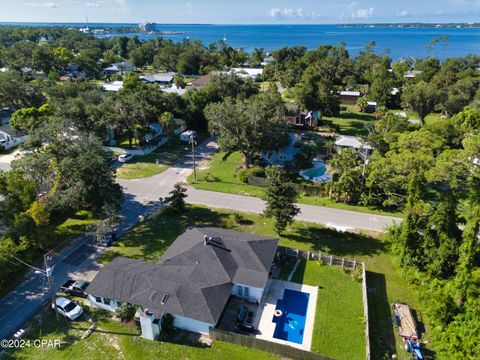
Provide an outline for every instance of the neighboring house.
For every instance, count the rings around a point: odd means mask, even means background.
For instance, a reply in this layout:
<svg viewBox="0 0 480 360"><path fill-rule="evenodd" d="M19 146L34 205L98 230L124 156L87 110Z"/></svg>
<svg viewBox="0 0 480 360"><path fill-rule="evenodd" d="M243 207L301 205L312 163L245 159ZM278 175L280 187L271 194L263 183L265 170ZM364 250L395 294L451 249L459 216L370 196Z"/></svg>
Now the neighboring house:
<svg viewBox="0 0 480 360"><path fill-rule="evenodd" d="M262 68L234 68L233 67L232 72L238 76L244 79L249 78L255 80L264 73Z"/></svg>
<svg viewBox="0 0 480 360"><path fill-rule="evenodd" d="M359 91L341 91L340 94L340 101L342 104L351 105L356 105L359 98L360 98L361 94Z"/></svg>
<svg viewBox="0 0 480 360"><path fill-rule="evenodd" d="M318 124L318 114L314 112L309 112L309 113L305 115L306 114L301 113L294 115L286 115L283 119L286 124L289 125L296 127L308 127L313 128L317 126Z"/></svg>
<svg viewBox="0 0 480 360"><path fill-rule="evenodd" d="M270 55L266 57L261 64L261 66L265 67L266 66L273 62L274 60L273 56L270 56Z"/></svg>
<svg viewBox="0 0 480 360"><path fill-rule="evenodd" d="M174 130L174 134L179 135L184 132L187 128L185 120L177 118L175 118L176 129Z"/></svg>
<svg viewBox="0 0 480 360"><path fill-rule="evenodd" d="M111 83L105 83L102 85L102 89L105 91L110 92L117 92L122 89L123 89L123 81L115 81Z"/></svg>
<svg viewBox="0 0 480 360"><path fill-rule="evenodd" d="M79 79L85 79L86 77L86 73L82 71L74 70L75 71L70 71L65 73L64 75L60 77L60 81L73 81Z"/></svg>
<svg viewBox="0 0 480 360"><path fill-rule="evenodd" d="M262 160L267 163L271 165L279 165L283 167L288 163L292 163L295 159L295 155L300 151L302 145L302 141L299 135L293 133L289 133L289 144L281 150L277 151L267 151L262 153Z"/></svg>
<svg viewBox="0 0 480 360"><path fill-rule="evenodd" d="M366 112L369 113L373 113L377 111L377 102L369 101L368 100L367 105Z"/></svg>
<svg viewBox="0 0 480 360"><path fill-rule="evenodd" d="M211 78L210 75L204 75L206 76L202 76L188 83L188 86L194 89L202 89L206 86L207 86L210 81Z"/></svg>
<svg viewBox="0 0 480 360"><path fill-rule="evenodd" d="M161 331L161 318L168 313L174 318L173 326L177 328L197 333L208 334L209 328L216 326L230 297L234 296L253 302L261 301L278 245L278 239L274 239L216 228L190 228L180 235L156 264L119 257L101 269L86 290L91 306L113 311L122 303L128 303L139 307L141 311L140 320L143 338L155 339Z"/></svg>
<svg viewBox="0 0 480 360"><path fill-rule="evenodd" d="M187 89L183 89L176 86L177 85L173 85L170 87L162 87L161 90L162 92L169 93L173 93L178 95L179 96L183 96L187 91Z"/></svg>
<svg viewBox="0 0 480 360"><path fill-rule="evenodd" d="M156 139L162 135L164 131L162 125L158 123L151 123L149 126L149 132L144 136L144 140L148 143L149 143Z"/></svg>
<svg viewBox="0 0 480 360"><path fill-rule="evenodd" d="M370 155L373 149L370 145L366 143L360 138L352 136L347 136L341 135L336 138L335 147L336 145L337 153L341 151L346 148L353 149L363 154Z"/></svg>
<svg viewBox="0 0 480 360"><path fill-rule="evenodd" d="M421 74L422 72L423 71L415 70L410 70L412 71L408 71L404 74L404 78L407 79L412 79Z"/></svg>
<svg viewBox="0 0 480 360"><path fill-rule="evenodd" d="M131 72L136 70L135 66L133 66L130 62L126 61L122 62L115 63L108 67L103 70L103 71L105 75L123 75L126 73Z"/></svg>
<svg viewBox="0 0 480 360"><path fill-rule="evenodd" d="M151 75L143 75L139 77L143 82L150 83L155 83L161 85L171 85L173 82L175 74L174 72L167 72L165 73L159 73Z"/></svg>
<svg viewBox="0 0 480 360"><path fill-rule="evenodd" d="M0 126L0 146L2 150L8 150L22 144L26 141L27 137L26 133L16 131L8 124L4 124Z"/></svg>

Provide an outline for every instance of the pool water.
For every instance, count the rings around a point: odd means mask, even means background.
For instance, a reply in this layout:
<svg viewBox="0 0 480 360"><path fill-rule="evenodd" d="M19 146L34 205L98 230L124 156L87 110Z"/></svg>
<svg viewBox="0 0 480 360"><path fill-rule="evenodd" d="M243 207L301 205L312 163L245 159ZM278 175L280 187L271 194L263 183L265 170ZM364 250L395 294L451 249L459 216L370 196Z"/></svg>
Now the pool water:
<svg viewBox="0 0 480 360"><path fill-rule="evenodd" d="M283 299L278 299L276 309L282 311L282 316L278 317L274 317L272 321L277 324L276 325L273 337L279 339L284 340L298 344L302 344L303 341L304 331L309 299L310 294L293 290L285 289Z"/></svg>
<svg viewBox="0 0 480 360"><path fill-rule="evenodd" d="M324 166L320 166L320 167L307 170L303 171L303 176L310 178L315 178L320 177L324 175L326 171L326 167Z"/></svg>

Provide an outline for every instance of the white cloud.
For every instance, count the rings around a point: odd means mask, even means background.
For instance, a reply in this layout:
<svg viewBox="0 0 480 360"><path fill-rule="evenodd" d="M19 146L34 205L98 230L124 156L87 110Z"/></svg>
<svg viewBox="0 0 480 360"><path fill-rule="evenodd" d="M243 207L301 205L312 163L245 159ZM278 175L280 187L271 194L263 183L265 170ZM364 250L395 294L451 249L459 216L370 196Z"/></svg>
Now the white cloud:
<svg viewBox="0 0 480 360"><path fill-rule="evenodd" d="M368 9L359 9L353 12L352 11L351 17L354 19L365 19L372 18L374 15L374 7L372 7Z"/></svg>
<svg viewBox="0 0 480 360"><path fill-rule="evenodd" d="M58 8L58 4L57 4L53 2L47 2L43 3L26 3L23 5L34 7L45 7L54 8Z"/></svg>
<svg viewBox="0 0 480 360"><path fill-rule="evenodd" d="M399 12L398 15L400 17L405 17L409 16L409 12L407 10L403 10Z"/></svg>
<svg viewBox="0 0 480 360"><path fill-rule="evenodd" d="M272 9L268 11L268 15L273 18L279 19L298 18L302 18L306 16L306 14L303 8L299 8L295 9L291 8L286 8L282 9L276 8L272 8Z"/></svg>
<svg viewBox="0 0 480 360"><path fill-rule="evenodd" d="M266 12L268 16L274 19L280 20L291 19L317 19L321 18L321 15L315 12L308 12L301 8L282 8L284 9L276 8L271 9Z"/></svg>
<svg viewBox="0 0 480 360"><path fill-rule="evenodd" d="M90 3L86 3L87 8L88 7L92 7L99 8L102 6L98 3L94 2L88 2Z"/></svg>

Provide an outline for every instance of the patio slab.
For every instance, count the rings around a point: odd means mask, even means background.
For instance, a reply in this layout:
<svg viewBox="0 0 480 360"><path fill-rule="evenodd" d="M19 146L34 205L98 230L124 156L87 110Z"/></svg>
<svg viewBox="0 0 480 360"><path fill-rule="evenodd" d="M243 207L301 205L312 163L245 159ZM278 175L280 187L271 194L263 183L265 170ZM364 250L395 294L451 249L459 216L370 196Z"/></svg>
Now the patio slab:
<svg viewBox="0 0 480 360"><path fill-rule="evenodd" d="M257 338L278 343L307 351L311 350L315 315L318 293L318 287L300 284L279 280L269 279L266 288L263 299L258 308L254 322L255 328L259 329L261 334L256 336ZM276 325L273 321L274 315L278 300L283 298L285 289L303 292L310 294L308 303L307 312L302 344L299 344L275 338L274 335Z"/></svg>

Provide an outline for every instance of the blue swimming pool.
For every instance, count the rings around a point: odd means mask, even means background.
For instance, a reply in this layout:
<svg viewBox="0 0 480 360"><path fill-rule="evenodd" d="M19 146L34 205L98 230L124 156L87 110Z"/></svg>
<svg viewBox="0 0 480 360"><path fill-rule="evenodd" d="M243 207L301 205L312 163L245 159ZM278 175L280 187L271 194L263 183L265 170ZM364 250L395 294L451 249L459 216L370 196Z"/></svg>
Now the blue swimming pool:
<svg viewBox="0 0 480 360"><path fill-rule="evenodd" d="M276 310L280 310L283 314L279 317L274 316L273 321L276 325L274 333L275 338L280 339L299 344L303 342L304 331L309 299L310 294L293 290L285 289L283 299L279 299L277 302Z"/></svg>

